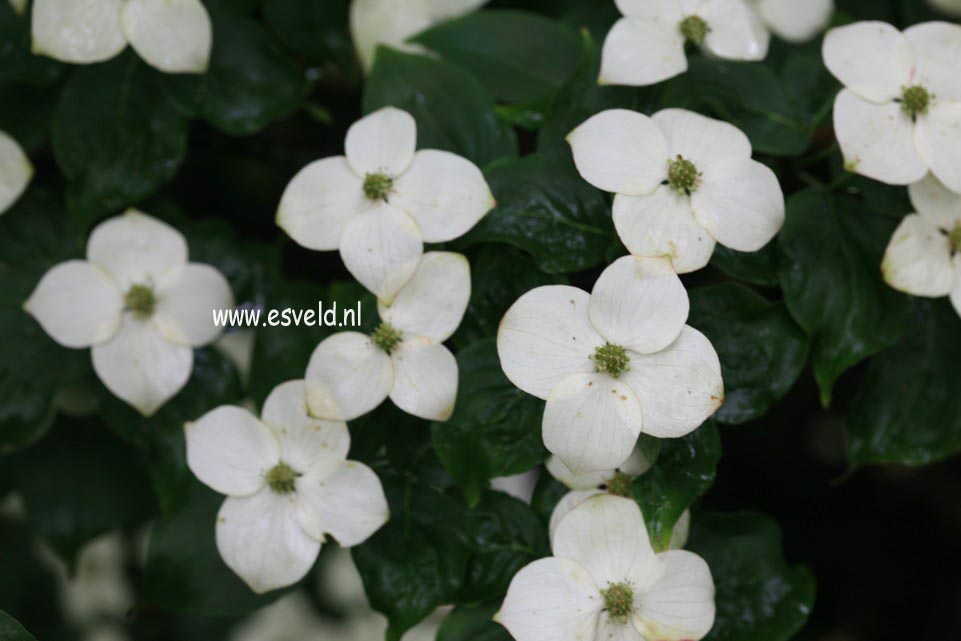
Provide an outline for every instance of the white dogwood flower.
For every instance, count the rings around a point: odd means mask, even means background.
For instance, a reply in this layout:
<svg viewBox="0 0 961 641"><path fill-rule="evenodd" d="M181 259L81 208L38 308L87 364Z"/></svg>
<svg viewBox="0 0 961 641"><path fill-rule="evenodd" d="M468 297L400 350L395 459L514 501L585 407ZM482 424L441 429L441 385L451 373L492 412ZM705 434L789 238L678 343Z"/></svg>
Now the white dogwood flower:
<svg viewBox="0 0 961 641"><path fill-rule="evenodd" d="M952 191L961 192L961 79L954 67L961 54L961 26L940 22L931 22L915 25L902 32L883 22L861 22L830 30L823 41L823 56L826 66L845 87L837 96L834 107L834 127L848 170L889 184L906 185L922 180L929 170Z"/></svg>
<svg viewBox="0 0 961 641"><path fill-rule="evenodd" d="M924 180L909 187L909 194L916 211L904 218L892 237L882 262L882 271L885 281L897 290L918 296L929 297L949 296L955 309L961 316L961 195L950 191L933 176L929 174Z"/></svg>
<svg viewBox="0 0 961 641"><path fill-rule="evenodd" d="M32 11L32 48L34 53L47 56L64 62L84 64L107 60L117 55L129 44L148 64L166 73L202 73L207 69L212 43L212 28L209 14L200 0L34 0Z"/></svg>
<svg viewBox="0 0 961 641"><path fill-rule="evenodd" d="M784 40L795 43L808 41L823 31L830 21L835 9L834 0L750 0L764 25L773 33Z"/></svg>
<svg viewBox="0 0 961 641"><path fill-rule="evenodd" d="M489 0L352 0L349 14L350 30L358 56L365 71L369 71L373 65L377 48L380 44L403 51L422 52L423 48L407 40L434 25L473 11L485 4Z"/></svg>
<svg viewBox="0 0 961 641"><path fill-rule="evenodd" d="M389 304L415 271L422 254L424 242L437 243L450 241L466 233L494 206L494 199L481 171L470 161L449 152L429 149L416 151L416 123L411 115L396 108L386 107L363 118L349 127L345 142L345 156L330 157L310 163L292 179L282 196L277 215L277 224L300 245L313 250L339 250L345 266L357 280L381 300Z"/></svg>
<svg viewBox="0 0 961 641"><path fill-rule="evenodd" d="M574 475L617 468L629 458L641 432L660 438L675 438L693 431L723 403L723 386L719 361L713 346L703 334L685 324L689 310L688 294L667 259L628 257L620 258L602 272L591 293L569 286L543 286L527 292L512 305L500 323L496 345L504 374L520 389L547 401L543 419L543 443Z"/></svg>
<svg viewBox="0 0 961 641"><path fill-rule="evenodd" d="M233 308L234 300L229 284L219 271L206 264L188 263L187 244L182 234L165 223L132 209L97 226L88 238L86 260L72 260L56 265L44 275L24 306L56 342L68 348L91 348L93 367L99 378L113 394L149 416L182 388L189 378L193 363L193 348L213 342L223 330L213 323L212 310Z"/></svg>
<svg viewBox="0 0 961 641"><path fill-rule="evenodd" d="M606 494L588 499L575 508L560 522L552 542L553 556L533 562L520 570L513 578L502 606L493 619L504 626L517 641L541 641L545 639L595 641L699 641L711 630L715 616L715 588L709 567L701 556L679 549L656 554L650 542L642 513L634 501Z"/></svg>
<svg viewBox="0 0 961 641"><path fill-rule="evenodd" d="M273 390L264 403L260 421L247 410L234 406L222 406L185 425L188 466L201 482L227 497L218 514L216 525L216 544L224 562L258 594L299 582L313 565L328 534L334 537L342 548L361 544L389 519L388 505L379 479L369 467L346 459L351 439L345 423L317 420L307 414L304 381L286 381Z"/></svg>
<svg viewBox="0 0 961 641"><path fill-rule="evenodd" d="M4 213L17 201L24 191L32 178L34 169L26 155L16 140L4 132L0 130L0 214Z"/></svg>
<svg viewBox="0 0 961 641"><path fill-rule="evenodd" d="M464 255L446 252L430 252L424 255L414 275L389 306L380 301L377 308L382 323L369 335L356 332L341 332L324 339L313 352L306 371L307 398L311 415L330 420L352 420L374 409L389 396L396 406L408 413L429 420L447 421L453 411L458 386L458 368L455 358L443 344L459 326L470 297L470 267Z"/></svg>
<svg viewBox="0 0 961 641"><path fill-rule="evenodd" d="M568 137L578 170L585 180L603 191L614 192L613 218L619 237L632 254L640 256L670 256L678 273L692 272L708 264L717 242L736 251L751 252L761 249L778 233L784 221L786 203L776 175L766 166L752 159L752 146L744 133L730 124L681 109L666 109L650 117L633 111L618 109L603 111L579 125Z"/></svg>
<svg viewBox="0 0 961 641"><path fill-rule="evenodd" d="M623 17L610 29L603 46L599 83L639 86L652 85L685 72L689 68L684 46L689 45L703 48L709 55L732 60L763 60L767 55L770 35L749 0L614 0Z"/></svg>

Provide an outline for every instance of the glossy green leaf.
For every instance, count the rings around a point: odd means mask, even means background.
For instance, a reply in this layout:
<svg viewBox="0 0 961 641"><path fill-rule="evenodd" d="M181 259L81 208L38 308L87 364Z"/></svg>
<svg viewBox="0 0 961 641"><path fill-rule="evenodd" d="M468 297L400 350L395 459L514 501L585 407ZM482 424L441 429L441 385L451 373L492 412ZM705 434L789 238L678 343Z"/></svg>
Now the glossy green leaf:
<svg viewBox="0 0 961 641"><path fill-rule="evenodd" d="M35 637L28 632L16 619L4 611L0 610L0 641L36 641Z"/></svg>
<svg viewBox="0 0 961 641"><path fill-rule="evenodd" d="M551 516L555 508L561 499L568 493L569 489L550 475L546 470L542 470L537 480L531 499L531 507L539 517L544 524L548 524Z"/></svg>
<svg viewBox="0 0 961 641"><path fill-rule="evenodd" d="M758 251L749 253L735 251L721 245L717 245L711 259L711 264L731 276L746 283L764 287L777 287L779 283L777 269L777 247L774 241Z"/></svg>
<svg viewBox="0 0 961 641"><path fill-rule="evenodd" d="M262 11L267 23L283 44L292 50L315 59L326 60L333 59L342 65L353 58L353 44L348 29L348 0L264 0Z"/></svg>
<svg viewBox="0 0 961 641"><path fill-rule="evenodd" d="M492 618L499 608L498 603L473 607L459 606L443 620L437 634L436 641L512 641L512 638L504 627L493 622Z"/></svg>

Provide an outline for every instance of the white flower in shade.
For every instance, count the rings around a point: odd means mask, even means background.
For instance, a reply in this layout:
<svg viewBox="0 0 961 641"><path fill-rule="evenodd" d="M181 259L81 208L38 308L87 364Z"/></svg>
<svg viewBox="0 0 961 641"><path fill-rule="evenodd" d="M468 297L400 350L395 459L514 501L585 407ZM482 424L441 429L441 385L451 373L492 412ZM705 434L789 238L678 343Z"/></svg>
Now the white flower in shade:
<svg viewBox="0 0 961 641"><path fill-rule="evenodd" d="M0 214L6 212L20 197L30 181L34 170L32 165L19 144L11 136L0 130Z"/></svg>
<svg viewBox="0 0 961 641"><path fill-rule="evenodd" d="M928 0L928 4L937 9L943 12L954 15L961 15L961 0Z"/></svg>
<svg viewBox="0 0 961 641"><path fill-rule="evenodd" d="M313 565L328 534L334 537L342 548L361 544L388 520L388 508L379 477L366 465L346 459L351 440L345 423L317 420L307 414L304 381L289 381L276 387L265 400L260 421L247 410L234 406L222 406L185 425L188 466L198 479L219 493L227 495L216 520L216 543L224 562L258 594L299 582Z"/></svg>
<svg viewBox="0 0 961 641"><path fill-rule="evenodd" d="M209 16L200 0L34 0L32 11L32 51L64 62L84 64L107 60L117 55L129 44L147 63L166 73L202 73L207 69L212 43L212 28Z"/></svg>
<svg viewBox="0 0 961 641"><path fill-rule="evenodd" d="M480 170L471 162L450 152L429 149L416 151L416 123L409 113L387 106L350 126L345 141L345 156L325 158L309 164L294 177L283 194L277 214L277 224L300 245L313 250L339 250L345 266L357 280L380 299L388 304L411 277L422 255L424 242L437 243L450 241L466 233L494 206L494 199Z"/></svg>
<svg viewBox="0 0 961 641"><path fill-rule="evenodd" d="M458 385L458 370L455 358L443 344L459 326L470 297L470 270L468 262L462 255L448 252L430 252L424 255L414 275L389 306L377 303L381 322L371 335L354 332L341 332L324 339L313 352L306 371L307 401L311 415L330 420L351 420L373 410L389 396L396 406L408 413L425 419L442 421L448 419L453 411Z"/></svg>
<svg viewBox="0 0 961 641"><path fill-rule="evenodd" d="M815 37L828 25L834 12L834 0L750 0L764 25L777 36L790 42L805 42Z"/></svg>
<svg viewBox="0 0 961 641"><path fill-rule="evenodd" d="M745 134L732 125L681 109L666 109L650 117L633 111L616 109L598 113L576 128L568 137L580 175L595 187L616 194L613 204L613 220L620 239L634 256L670 256L678 273L692 272L707 265L717 243L738 251L751 252L759 250L776 235L784 223L785 200L776 176L768 167L752 159L752 147Z"/></svg>
<svg viewBox="0 0 961 641"><path fill-rule="evenodd" d="M883 22L861 22L830 30L823 41L823 56L826 66L845 87L839 94L834 104L834 128L848 170L889 184L906 185L919 181L930 171L951 190L961 193L961 75L956 73L956 62L961 56L961 26L940 22L919 23L903 32Z"/></svg>
<svg viewBox="0 0 961 641"><path fill-rule="evenodd" d="M56 265L44 275L24 306L56 342L68 348L91 348L93 368L110 392L149 416L182 388L189 378L193 362L193 348L213 342L222 331L213 323L212 310L233 308L234 300L228 282L218 270L205 264L188 263L187 243L177 229L133 209L98 225L87 240L86 260L72 260Z"/></svg>
<svg viewBox="0 0 961 641"><path fill-rule="evenodd" d="M643 516L635 501L604 494L587 499L574 509L560 522L552 542L553 556L533 562L520 570L513 578L502 606L494 618L518 641L569 640L592 641L700 641L713 627L715 614L713 578L706 562L696 554L681 549L655 553L649 540Z"/></svg>
<svg viewBox="0 0 961 641"><path fill-rule="evenodd" d="M917 212L905 217L893 235L882 262L882 271L885 281L896 290L923 297L949 297L956 311L961 315L961 196L945 188L935 177L929 175L922 181L909 187L910 198Z"/></svg>
<svg viewBox="0 0 961 641"><path fill-rule="evenodd" d="M406 40L438 23L473 11L485 4L488 0L352 0L349 15L350 29L356 50L365 71L369 71L373 65L377 47L381 45L404 51L421 52L423 48Z"/></svg>
<svg viewBox="0 0 961 641"><path fill-rule="evenodd" d="M723 402L723 386L718 356L707 337L685 324L689 310L688 295L667 259L627 257L620 258L602 272L591 293L569 286L543 286L530 291L517 300L502 319L497 336L497 348L503 373L519 388L546 401L542 431L545 445L575 475L617 468L629 458L642 431L658 438L680 437L699 427Z"/></svg>
<svg viewBox="0 0 961 641"><path fill-rule="evenodd" d="M770 35L748 0L614 0L623 17L613 25L603 45L599 83L644 86L654 84L685 72L688 66L685 48L688 44L703 48L709 55L732 60L763 60L767 55Z"/></svg>

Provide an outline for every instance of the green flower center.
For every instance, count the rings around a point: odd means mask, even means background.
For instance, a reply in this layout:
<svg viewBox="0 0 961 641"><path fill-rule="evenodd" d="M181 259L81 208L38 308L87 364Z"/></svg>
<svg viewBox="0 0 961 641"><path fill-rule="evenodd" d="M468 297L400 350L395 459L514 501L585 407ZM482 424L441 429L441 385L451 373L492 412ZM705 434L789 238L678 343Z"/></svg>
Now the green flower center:
<svg viewBox="0 0 961 641"><path fill-rule="evenodd" d="M608 493L618 496L628 498L632 497L631 487L634 477L619 471L606 483Z"/></svg>
<svg viewBox="0 0 961 641"><path fill-rule="evenodd" d="M402 332L386 322L382 322L374 331L370 336L373 343L378 347L390 355L392 349L402 340Z"/></svg>
<svg viewBox="0 0 961 641"><path fill-rule="evenodd" d="M364 179L363 186L363 191L366 197L372 200L385 200L393 187L393 178L383 173L367 173Z"/></svg>
<svg viewBox="0 0 961 641"><path fill-rule="evenodd" d="M144 318L150 317L154 312L156 305L156 297L152 288L148 286L136 284L131 286L124 298L125 307L139 317Z"/></svg>
<svg viewBox="0 0 961 641"><path fill-rule="evenodd" d="M295 482L297 475L293 468L284 462L280 462L267 472L266 481L271 490L275 493L280 494L289 494L295 491Z"/></svg>
<svg viewBox="0 0 961 641"><path fill-rule="evenodd" d="M692 15L683 19L679 25L679 30L686 41L694 45L698 46L702 45L710 29L707 23L700 16Z"/></svg>
<svg viewBox="0 0 961 641"><path fill-rule="evenodd" d="M694 164L680 155L677 155L676 159L668 161L668 183L670 187L680 194L689 195L695 191L699 185L701 176Z"/></svg>
<svg viewBox="0 0 961 641"><path fill-rule="evenodd" d="M634 596L633 589L626 583L611 584L607 589L601 590L601 594L604 600L604 608L607 612L610 619L621 624L626 624L630 616L634 610L634 604L633 600Z"/></svg>
<svg viewBox="0 0 961 641"><path fill-rule="evenodd" d="M961 254L961 222L955 223L955 225L949 236L952 253L957 254Z"/></svg>
<svg viewBox="0 0 961 641"><path fill-rule="evenodd" d="M920 85L905 86L900 100L902 109L913 121L917 116L926 114L930 106L932 96L926 88Z"/></svg>
<svg viewBox="0 0 961 641"><path fill-rule="evenodd" d="M624 347L609 343L604 344L604 345L597 347L595 352L590 358L594 363L596 372L609 374L615 378L617 378L623 373L629 370L629 365L630 359Z"/></svg>

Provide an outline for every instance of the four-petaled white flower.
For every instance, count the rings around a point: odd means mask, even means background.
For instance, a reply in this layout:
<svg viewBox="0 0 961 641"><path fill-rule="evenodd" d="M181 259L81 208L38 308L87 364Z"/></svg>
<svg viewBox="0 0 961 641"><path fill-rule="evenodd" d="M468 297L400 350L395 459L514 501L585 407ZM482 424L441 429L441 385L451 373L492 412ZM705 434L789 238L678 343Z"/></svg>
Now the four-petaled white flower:
<svg viewBox="0 0 961 641"><path fill-rule="evenodd" d="M325 158L309 164L294 177L282 195L276 222L300 245L313 250L339 250L346 267L357 280L381 300L389 304L415 271L422 254L424 242L437 243L450 241L467 232L494 206L493 196L480 170L470 161L449 152L429 149L416 151L416 123L409 113L390 107L386 107L361 119L349 128L345 142L345 156Z"/></svg>
<svg viewBox="0 0 961 641"><path fill-rule="evenodd" d="M226 405L210 411L196 421L185 425L188 466L200 481L226 497L216 521L216 543L224 562L258 594L299 582L312 567L328 534L334 537L342 548L361 544L386 522L390 514L380 481L370 467L346 459L351 439L345 423L316 420L307 414L304 381L283 382L271 392L264 404L260 421L244 408Z"/></svg>
<svg viewBox="0 0 961 641"><path fill-rule="evenodd" d="M311 415L330 420L351 420L374 409L388 397L401 409L415 416L431 420L447 420L453 411L458 385L458 368L455 358L442 343L454 333L460 323L469 301L471 288L469 263L462 255L448 252L429 252L423 256L414 275L390 306L378 302L378 312L382 322L370 336L357 332L341 332L328 337L319 344L312 355L306 373L307 399Z"/></svg>
<svg viewBox="0 0 961 641"><path fill-rule="evenodd" d="M33 166L16 140L4 132L0 130L0 214L4 213L19 199L33 175Z"/></svg>
<svg viewBox="0 0 961 641"><path fill-rule="evenodd" d="M34 0L32 11L32 48L34 53L48 56L64 62L85 64L103 61L115 57L129 44L147 63L166 73L202 73L207 69L212 43L212 28L209 16L201 0Z"/></svg>
<svg viewBox="0 0 961 641"><path fill-rule="evenodd" d="M845 85L834 104L834 128L848 170L889 184L906 185L919 181L930 171L952 191L961 192L961 77L954 68L961 55L961 26L940 22L918 24L902 32L883 22L861 22L828 31L823 44L823 57L828 70Z"/></svg>
<svg viewBox="0 0 961 641"><path fill-rule="evenodd" d="M552 542L553 556L533 562L520 570L513 578L502 606L495 618L518 641L542 641L546 639L593 641L699 641L713 626L715 614L713 578L706 562L696 554L682 550L671 550L657 554L652 548L641 511L634 501L606 494L588 499L575 508L560 522Z"/></svg>
<svg viewBox="0 0 961 641"><path fill-rule="evenodd" d="M931 297L949 296L956 311L961 315L961 195L948 190L931 174L923 180L910 186L909 195L917 212L905 217L891 238L882 263L882 271L885 281L895 289L918 296Z"/></svg>
<svg viewBox="0 0 961 641"><path fill-rule="evenodd" d="M786 41L798 43L812 39L828 25L834 12L834 0L750 0L764 25L773 33Z"/></svg>
<svg viewBox="0 0 961 641"><path fill-rule="evenodd" d="M547 401L543 419L543 443L575 474L618 468L630 455L641 432L660 438L682 437L702 424L723 402L723 386L718 356L707 337L685 324L690 309L687 293L667 258L619 258L600 275L591 293L569 286L545 286L534 289L517 300L502 319L496 339L502 371L518 388Z"/></svg>
<svg viewBox="0 0 961 641"><path fill-rule="evenodd" d="M349 17L350 29L356 51L365 71L369 71L373 67L377 46L384 45L403 51L420 52L423 48L406 40L436 24L470 12L485 4L489 0L352 0Z"/></svg>
<svg viewBox="0 0 961 641"><path fill-rule="evenodd" d="M229 284L219 271L206 264L188 263L188 247L183 235L165 223L132 209L97 226L88 238L86 260L72 260L56 265L44 275L24 306L54 340L69 348L91 348L93 367L100 379L112 393L149 416L182 388L189 378L193 363L193 348L215 341L222 330L213 323L212 310L230 308L235 304Z"/></svg>
<svg viewBox="0 0 961 641"><path fill-rule="evenodd" d="M758 251L774 237L783 225L785 212L784 196L776 176L768 167L752 159L752 147L747 137L733 125L680 109L665 109L651 117L629 110L616 109L598 113L576 128L568 137L580 175L595 187L616 194L613 205L613 218L619 237L632 254L640 256L670 256L678 273L690 272L706 266L717 243L738 251Z"/></svg>

